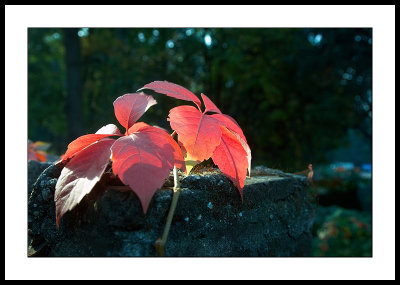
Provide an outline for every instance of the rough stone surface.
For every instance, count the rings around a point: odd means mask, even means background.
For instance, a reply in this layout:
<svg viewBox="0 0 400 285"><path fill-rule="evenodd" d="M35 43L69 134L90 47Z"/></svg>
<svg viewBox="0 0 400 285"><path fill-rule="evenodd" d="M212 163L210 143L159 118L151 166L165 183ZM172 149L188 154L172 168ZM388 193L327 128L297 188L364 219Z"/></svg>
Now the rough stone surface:
<svg viewBox="0 0 400 285"><path fill-rule="evenodd" d="M181 192L172 223L165 250L165 256L187 257L194 256L227 256L231 257L248 256L310 256L312 243L311 229L314 221L315 209L311 195L307 192L308 181L305 177L286 174L282 176L271 170L246 179L243 201L231 182L218 170L181 177ZM58 230L55 223L54 191L57 179L62 170L51 164L38 178L29 196L28 209L28 256L35 256L151 256L157 256L154 243L162 234L172 197L172 189L162 189L157 191L153 198L146 215L144 215L138 197L131 191L107 190L96 202L84 201L82 205L67 213L62 219ZM163 187L171 186L170 178Z"/></svg>
<svg viewBox="0 0 400 285"><path fill-rule="evenodd" d="M38 161L37 161L32 160L28 161L28 194L29 196L32 189L33 184L37 181L36 180L43 171L52 164L47 162L43 163Z"/></svg>

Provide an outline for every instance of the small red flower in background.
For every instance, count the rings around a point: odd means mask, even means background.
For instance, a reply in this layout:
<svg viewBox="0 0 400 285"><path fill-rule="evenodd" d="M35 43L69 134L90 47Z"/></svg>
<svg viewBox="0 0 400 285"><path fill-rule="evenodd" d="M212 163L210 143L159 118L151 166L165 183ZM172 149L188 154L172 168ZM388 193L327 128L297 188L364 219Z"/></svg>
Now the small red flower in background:
<svg viewBox="0 0 400 285"><path fill-rule="evenodd" d="M46 162L47 160L47 155L46 150L50 147L50 143L48 143L41 141L31 142L33 141L28 140L28 161L31 160L43 162Z"/></svg>

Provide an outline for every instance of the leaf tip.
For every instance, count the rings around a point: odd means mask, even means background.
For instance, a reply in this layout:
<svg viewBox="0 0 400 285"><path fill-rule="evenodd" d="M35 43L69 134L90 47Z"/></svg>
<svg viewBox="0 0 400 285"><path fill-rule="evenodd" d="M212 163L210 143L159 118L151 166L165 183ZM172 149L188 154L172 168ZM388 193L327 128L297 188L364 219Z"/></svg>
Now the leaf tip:
<svg viewBox="0 0 400 285"><path fill-rule="evenodd" d="M61 217L62 216L58 215L56 217L56 226L58 230L59 228L59 226Z"/></svg>

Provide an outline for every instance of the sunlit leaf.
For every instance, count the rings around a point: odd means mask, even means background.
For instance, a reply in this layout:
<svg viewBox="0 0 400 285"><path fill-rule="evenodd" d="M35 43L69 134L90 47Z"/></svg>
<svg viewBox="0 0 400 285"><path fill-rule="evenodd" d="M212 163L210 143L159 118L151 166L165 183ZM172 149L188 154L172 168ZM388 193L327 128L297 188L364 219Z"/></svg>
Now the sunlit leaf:
<svg viewBox="0 0 400 285"><path fill-rule="evenodd" d="M215 158L218 162L221 170L235 183L239 189L242 189L247 170L251 175L251 151L243 132L238 123L231 117L222 113L219 109L205 94L201 93L205 108L202 114L198 99L194 94L185 88L178 85L164 81L157 81L146 85L142 89L146 88L176 98L196 102L198 109L191 106L180 106L170 110L168 121L169 121L172 129L178 134L178 138L184 153L187 174L198 163L211 157ZM230 147L235 154L231 161L223 162L223 155L229 155ZM217 114L205 114L211 112ZM237 175L233 172L237 170Z"/></svg>
<svg viewBox="0 0 400 285"><path fill-rule="evenodd" d="M205 106L205 110L204 113L211 112L215 112L221 114L221 112L216 106L205 94L201 93L201 96L203 100Z"/></svg>
<svg viewBox="0 0 400 285"><path fill-rule="evenodd" d="M165 81L155 81L148 84L147 84L138 90L149 89L159 93L164 94L171 97L183 100L190 101L194 102L197 106L200 111L201 107L201 102L197 96L187 89L179 85Z"/></svg>
<svg viewBox="0 0 400 285"><path fill-rule="evenodd" d="M114 102L114 107L115 115L120 124L127 130L146 112L149 108L157 103L155 99L151 96L146 95L143 93L129 93L131 94L126 94L117 98Z"/></svg>
<svg viewBox="0 0 400 285"><path fill-rule="evenodd" d="M243 191L244 183L246 176L246 172L248 165L247 154L237 136L230 131L226 128L221 126L221 142L214 152L212 158L214 162L219 168L235 185L238 188L243 200Z"/></svg>
<svg viewBox="0 0 400 285"><path fill-rule="evenodd" d="M248 164L248 169L249 177L251 174L251 159L252 159L250 147L249 146L242 130L238 124L233 118L228 115L224 114L211 114L213 115L209 115L219 121L219 123L227 128L231 131L239 136L239 140L241 143L247 154Z"/></svg>
<svg viewBox="0 0 400 285"><path fill-rule="evenodd" d="M221 132L218 123L218 121L211 117L202 113L197 109L191 106L179 106L170 110L169 117L171 128L177 132L180 141L184 146L188 154L195 160L201 161L210 158L215 149L220 143Z"/></svg>

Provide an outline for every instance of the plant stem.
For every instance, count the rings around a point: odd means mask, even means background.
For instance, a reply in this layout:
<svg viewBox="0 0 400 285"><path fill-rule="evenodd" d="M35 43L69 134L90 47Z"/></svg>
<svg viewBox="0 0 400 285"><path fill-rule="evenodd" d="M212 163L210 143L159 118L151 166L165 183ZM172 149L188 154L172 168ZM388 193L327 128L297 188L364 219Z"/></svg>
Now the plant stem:
<svg viewBox="0 0 400 285"><path fill-rule="evenodd" d="M178 200L181 190L182 189L177 189L179 190L174 190L171 204L170 209L168 214L166 223L162 237L162 240L164 241L164 245L165 244L167 240L170 227L173 217Z"/></svg>
<svg viewBox="0 0 400 285"><path fill-rule="evenodd" d="M178 200L181 190L176 166L174 166L173 172L174 178L174 182L173 195L171 203L169 212L167 217L166 224L164 228L164 231L161 239L159 238L156 242L155 244L158 256L164 256L165 246L168 236L173 217Z"/></svg>

